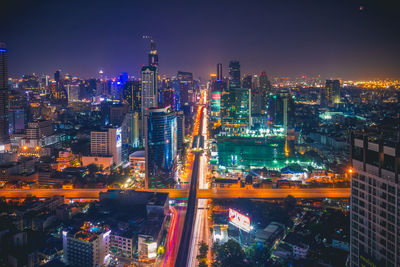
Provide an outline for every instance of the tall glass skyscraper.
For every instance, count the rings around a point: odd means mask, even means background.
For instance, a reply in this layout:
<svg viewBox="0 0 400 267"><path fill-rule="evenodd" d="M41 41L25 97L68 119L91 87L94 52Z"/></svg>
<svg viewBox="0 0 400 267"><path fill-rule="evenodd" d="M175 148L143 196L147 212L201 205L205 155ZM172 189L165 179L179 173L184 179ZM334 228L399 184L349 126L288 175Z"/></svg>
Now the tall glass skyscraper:
<svg viewBox="0 0 400 267"><path fill-rule="evenodd" d="M0 143L6 143L9 138L9 132L8 111L8 69L7 52L5 43L0 43Z"/></svg>
<svg viewBox="0 0 400 267"><path fill-rule="evenodd" d="M146 188L161 188L170 187L175 184L176 162L177 164L177 122L176 113L169 107L159 109L153 108L149 109L145 118L145 141L146 163Z"/></svg>
<svg viewBox="0 0 400 267"><path fill-rule="evenodd" d="M229 65L229 73L230 77L229 84L229 88L239 88L241 87L240 80L240 65L239 61L231 61Z"/></svg>

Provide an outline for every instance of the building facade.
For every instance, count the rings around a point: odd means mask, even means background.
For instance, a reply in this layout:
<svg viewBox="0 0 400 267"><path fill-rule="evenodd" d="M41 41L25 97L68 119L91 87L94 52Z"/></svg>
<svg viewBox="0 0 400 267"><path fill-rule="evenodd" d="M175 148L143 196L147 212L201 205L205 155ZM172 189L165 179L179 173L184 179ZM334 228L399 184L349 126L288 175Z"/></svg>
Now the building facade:
<svg viewBox="0 0 400 267"><path fill-rule="evenodd" d="M175 184L175 180L177 157L177 119L175 114L170 107L159 109L149 109L148 113L145 120L145 141L146 163L146 188L160 188L173 186Z"/></svg>
<svg viewBox="0 0 400 267"><path fill-rule="evenodd" d="M351 162L352 166L350 210L351 219L350 254L350 265L355 267L368 266L400 266L400 214L399 210L400 196L399 176L400 158L400 143L381 139L366 135L358 135L352 134L351 139Z"/></svg>
<svg viewBox="0 0 400 267"><path fill-rule="evenodd" d="M4 43L0 43L0 144L8 143L9 139L9 132L8 111L8 73L8 60L6 46Z"/></svg>
<svg viewBox="0 0 400 267"><path fill-rule="evenodd" d="M113 164L120 165L121 161L122 131L120 127L111 127L98 131L91 131L91 152L92 156L113 156Z"/></svg>
<svg viewBox="0 0 400 267"><path fill-rule="evenodd" d="M68 265L80 267L99 266L106 266L110 256L109 252L110 250L110 236L111 230L103 227L96 227L87 222L77 231L63 231L63 250L64 260Z"/></svg>

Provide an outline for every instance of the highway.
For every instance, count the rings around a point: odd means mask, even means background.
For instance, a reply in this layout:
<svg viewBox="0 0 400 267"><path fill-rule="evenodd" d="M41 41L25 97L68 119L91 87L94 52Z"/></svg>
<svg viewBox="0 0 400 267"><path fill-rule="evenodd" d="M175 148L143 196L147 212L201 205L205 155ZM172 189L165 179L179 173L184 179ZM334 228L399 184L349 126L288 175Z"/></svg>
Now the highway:
<svg viewBox="0 0 400 267"><path fill-rule="evenodd" d="M212 245L209 228L208 209L208 199L197 199L197 208L192 239L188 265L190 267L194 267L198 265L197 255L199 255L200 243L205 242L211 249ZM208 189L209 185L206 178L206 175L208 171L208 164L207 157L204 153L200 158L200 163L199 178L198 189ZM207 133L208 135L207 126L208 125L207 118L207 109L206 106L203 110L203 122L201 135L202 135L204 142L203 142L205 152L207 149ZM211 253L209 253L208 262L211 262ZM206 94L204 96L206 99Z"/></svg>
<svg viewBox="0 0 400 267"><path fill-rule="evenodd" d="M175 262L175 267L188 266L188 257L191 250L191 244L193 228L194 220L196 216L197 196L197 188L199 173L200 157L202 153L201 149L199 146L201 142L197 142L197 148L193 148L193 152L195 156L194 159L191 179L190 184L187 209L181 238L179 248L178 255ZM201 120L203 107L199 105L198 109L197 116L194 128L193 137L194 139L198 138L200 132L202 128Z"/></svg>
<svg viewBox="0 0 400 267"><path fill-rule="evenodd" d="M197 189L197 199L242 198L276 199L283 198L291 195L297 198L350 198L350 188L308 188L262 189L229 188L228 188L224 189ZM28 196L35 196L41 198L47 198L56 195L62 195L67 199L99 199L99 193L107 191L109 189L0 189L0 197L11 198L24 198ZM157 190L153 189L145 190L140 189L136 191L166 192L170 194L170 198L188 198L188 189L167 189Z"/></svg>

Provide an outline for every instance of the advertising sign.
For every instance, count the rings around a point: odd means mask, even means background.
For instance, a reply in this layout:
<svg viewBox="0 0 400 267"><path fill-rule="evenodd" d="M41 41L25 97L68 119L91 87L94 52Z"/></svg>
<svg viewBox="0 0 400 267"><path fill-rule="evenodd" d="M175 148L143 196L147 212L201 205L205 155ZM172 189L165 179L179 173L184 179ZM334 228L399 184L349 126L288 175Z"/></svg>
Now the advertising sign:
<svg viewBox="0 0 400 267"><path fill-rule="evenodd" d="M116 147L121 147L122 143L121 133L121 129L119 127L116 131Z"/></svg>
<svg viewBox="0 0 400 267"><path fill-rule="evenodd" d="M230 208L229 211L229 221L235 226L247 232L250 232L251 228L250 222L250 218Z"/></svg>

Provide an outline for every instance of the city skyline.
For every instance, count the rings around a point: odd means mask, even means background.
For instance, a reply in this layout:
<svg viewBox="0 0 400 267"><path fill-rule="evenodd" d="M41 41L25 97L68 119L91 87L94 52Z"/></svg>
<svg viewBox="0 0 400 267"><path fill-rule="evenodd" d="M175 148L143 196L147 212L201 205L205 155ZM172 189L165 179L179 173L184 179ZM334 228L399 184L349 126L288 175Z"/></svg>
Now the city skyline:
<svg viewBox="0 0 400 267"><path fill-rule="evenodd" d="M146 4L141 2L120 2L113 4L107 1L78 4L61 1L49 4L51 2L32 3L25 1L14 3L6 2L1 12L0 36L7 45L10 60L9 77L15 77L31 73L53 73L57 69L82 77L95 77L101 68L110 78L124 72L140 77L140 66L147 64L147 54L151 42L141 37L150 34L157 44L160 64L160 74L175 76L178 70L194 72L194 77L207 80L210 73L216 73L215 65L222 62L225 76L229 60L240 60L244 73L260 73L265 69L268 76L287 76L292 77L321 75L321 79L330 78L355 79L400 78L400 54L397 48L400 44L400 38L395 33L399 23L394 12L398 6L393 0L381 5L378 1L366 2L361 1L322 3L316 1L275 3L254 2L251 6L234 1L191 3L178 2Z"/></svg>

